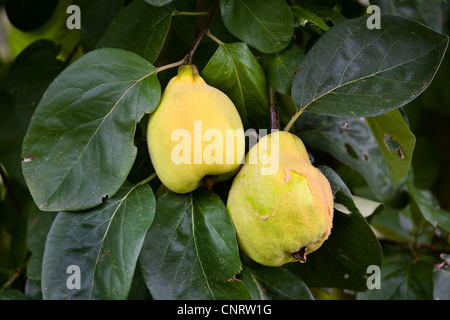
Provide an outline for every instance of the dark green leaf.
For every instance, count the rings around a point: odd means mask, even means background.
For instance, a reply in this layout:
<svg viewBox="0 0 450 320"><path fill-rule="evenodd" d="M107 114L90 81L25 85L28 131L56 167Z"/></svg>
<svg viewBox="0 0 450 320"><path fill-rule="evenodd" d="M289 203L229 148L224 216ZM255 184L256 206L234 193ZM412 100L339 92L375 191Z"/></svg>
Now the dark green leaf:
<svg viewBox="0 0 450 320"><path fill-rule="evenodd" d="M28 300L28 299L23 292L17 289L6 289L0 292L0 300Z"/></svg>
<svg viewBox="0 0 450 320"><path fill-rule="evenodd" d="M414 185L410 184L409 187L409 193L413 202L416 204L420 212L425 219L435 227L441 228L447 232L450 232L450 212L440 209L426 194L423 190L417 189Z"/></svg>
<svg viewBox="0 0 450 320"><path fill-rule="evenodd" d="M99 40L103 35L118 12L125 6L126 0L73 0L75 4L80 7L81 15L81 27L80 34L82 46L85 52L94 50Z"/></svg>
<svg viewBox="0 0 450 320"><path fill-rule="evenodd" d="M6 168L11 178L25 185L20 161L21 157L22 142L24 137L30 120L35 108L49 84L63 68L63 62L57 59L57 56L60 51L60 47L47 40L39 40L27 47L14 61L11 65L6 76L4 87L9 95L0 91L0 161Z"/></svg>
<svg viewBox="0 0 450 320"><path fill-rule="evenodd" d="M139 262L136 266L135 273L134 272L132 283L129 294L127 298L129 300L152 300L152 298L149 291L147 287L141 271L140 265Z"/></svg>
<svg viewBox="0 0 450 320"><path fill-rule="evenodd" d="M245 43L238 43L228 44L222 43L203 70L202 75L208 84L217 88L227 94L235 104L243 123L246 128L250 126L254 128L267 128L269 121L269 110L266 79L263 70L254 56L248 47Z"/></svg>
<svg viewBox="0 0 450 320"><path fill-rule="evenodd" d="M241 271L241 265L235 231L227 210L220 198L211 191L198 190L193 193L181 195L169 192L158 199L155 220L148 232L140 256L140 263L143 275L152 296L157 299L248 299L250 296L243 282L235 279L235 275Z"/></svg>
<svg viewBox="0 0 450 320"><path fill-rule="evenodd" d="M5 180L2 179L6 176L2 168L0 168L2 171L0 178L0 270L14 270L21 267L25 263L28 251L26 237L27 233L28 207L31 201L28 191L25 187L13 180L9 180L7 176Z"/></svg>
<svg viewBox="0 0 450 320"><path fill-rule="evenodd" d="M153 6L155 6L160 7L172 2L174 0L144 0L148 3Z"/></svg>
<svg viewBox="0 0 450 320"><path fill-rule="evenodd" d="M385 114L374 117L368 117L366 120L374 136L377 141L382 154L386 160L389 171L393 179L396 183L400 183L406 176L410 167L415 144L415 137L410 131L408 126L405 122L399 110L393 110Z"/></svg>
<svg viewBox="0 0 450 320"><path fill-rule="evenodd" d="M450 300L450 271L449 267L450 263L450 254L442 254L441 257L444 261L436 265L433 271L433 298L436 300Z"/></svg>
<svg viewBox="0 0 450 320"><path fill-rule="evenodd" d="M264 54L262 62L265 67L268 81L272 88L277 91L286 95L290 95L293 79L305 55L301 49L293 42L287 47L287 48L280 52L272 54Z"/></svg>
<svg viewBox="0 0 450 320"><path fill-rule="evenodd" d="M106 199L102 205L88 211L75 213L65 212L59 212L49 232L44 254L42 281L43 295L44 299L126 299L131 286L132 280L138 257L146 233L153 220L155 211L155 199L151 188L147 185L141 186L123 187L110 199ZM73 273L66 270L72 265L78 266L81 272L79 289L69 289L66 282Z"/></svg>
<svg viewBox="0 0 450 320"><path fill-rule="evenodd" d="M33 300L43 300L42 295L41 280L27 279L25 285L24 292L28 299Z"/></svg>
<svg viewBox="0 0 450 320"><path fill-rule="evenodd" d="M333 27L320 38L308 52L294 80L292 88L292 97L298 108L310 112L340 116L373 116L382 114L404 105L415 98L427 88L439 67L448 43L448 37L438 33L410 19L393 16L382 16L381 21L382 28L370 30L366 25L366 17L348 20Z"/></svg>
<svg viewBox="0 0 450 320"><path fill-rule="evenodd" d="M427 256L420 256L416 259L408 252L398 252L384 257L380 273L381 280L380 285L380 289L376 289L368 290L357 295L358 300L416 300L433 299L433 293L432 275L433 263Z"/></svg>
<svg viewBox="0 0 450 320"><path fill-rule="evenodd" d="M297 135L309 146L311 151L315 149L323 152L327 152L342 163L349 166L361 174L369 186L374 199L388 204L398 201L403 192L403 184L397 185L393 180L389 172L386 162L372 133L364 118L344 117L335 117L304 113L299 119L296 124Z"/></svg>
<svg viewBox="0 0 450 320"><path fill-rule="evenodd" d="M172 18L172 14L174 10L173 6L153 7L143 0L135 0L118 13L99 42L96 48L112 47L124 49L138 54L146 59L151 63L155 62L163 46Z"/></svg>
<svg viewBox="0 0 450 320"><path fill-rule="evenodd" d="M330 183L336 202L344 205L350 212L348 215L335 210L333 221L333 225L330 236L318 250L308 255L306 263L302 264L297 263L286 265L289 270L300 277L308 286L319 287L329 287L344 288L352 290L366 290L367 266L374 265L380 266L382 258L381 247L375 235L366 221L357 208L347 187L337 174L328 167L321 167L321 171L326 176Z"/></svg>
<svg viewBox="0 0 450 320"><path fill-rule="evenodd" d="M292 15L288 6L284 0L220 0L220 7L224 24L231 33L241 40L245 42L250 46L255 48L264 53L272 53L277 52L285 48L289 43L293 35L294 28Z"/></svg>
<svg viewBox="0 0 450 320"><path fill-rule="evenodd" d="M446 270L437 270L433 272L433 282L434 286L433 293L433 298L436 300L450 300L450 271Z"/></svg>
<svg viewBox="0 0 450 320"><path fill-rule="evenodd" d="M242 274L242 279L246 285L254 300L313 300L313 297L309 289L303 281L286 269L280 268L262 267L255 269L244 267Z"/></svg>
<svg viewBox="0 0 450 320"><path fill-rule="evenodd" d="M43 212L38 209L34 203L30 206L28 217L27 234L26 239L28 248L31 253L30 259L27 266L27 277L31 279L41 279L43 257L47 235L55 218L57 213L53 212Z"/></svg>
<svg viewBox="0 0 450 320"><path fill-rule="evenodd" d="M22 154L26 160L21 163L27 184L36 203L42 211L67 211L85 209L100 204L105 195L112 196L123 183L131 168L136 156L136 148L133 143L136 124L146 112L150 112L156 108L160 98L160 87L156 76L155 67L136 54L119 49L99 49L86 54L63 71L50 85L35 112L24 140Z"/></svg>
<svg viewBox="0 0 450 320"><path fill-rule="evenodd" d="M42 39L35 42L30 45L15 59L10 68L5 83L5 89L10 93L15 94L15 106L21 128L25 131L36 107L48 86L53 80L64 68L63 62L56 58L60 52L61 47L46 39Z"/></svg>
<svg viewBox="0 0 450 320"><path fill-rule="evenodd" d="M6 169L11 177L25 185L20 163L21 155L21 148L23 137L25 134L24 130L20 130L22 121L18 117L15 111L13 99L2 90L0 90L0 165L2 164Z"/></svg>
<svg viewBox="0 0 450 320"><path fill-rule="evenodd" d="M440 0L371 0L371 4L379 5L383 14L389 14L412 18L421 22L439 32L442 32L442 18L444 1Z"/></svg>

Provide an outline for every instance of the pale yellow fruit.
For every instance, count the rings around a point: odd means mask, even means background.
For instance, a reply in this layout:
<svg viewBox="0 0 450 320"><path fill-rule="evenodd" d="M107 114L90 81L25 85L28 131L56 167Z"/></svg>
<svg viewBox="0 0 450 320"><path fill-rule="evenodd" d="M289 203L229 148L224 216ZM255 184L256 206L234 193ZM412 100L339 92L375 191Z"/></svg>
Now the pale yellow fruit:
<svg viewBox="0 0 450 320"><path fill-rule="evenodd" d="M306 262L306 255L318 249L331 233L333 214L333 195L329 182L321 172L311 164L306 150L300 138L288 132L280 131L264 136L247 154L245 163L234 180L228 196L227 206L235 227L240 248L252 259L261 264L269 266L280 266L287 263L297 261ZM273 163L267 164L268 158L274 161L278 158L278 170L274 170L272 174L262 174L261 169L268 169ZM277 150L275 143L279 142Z"/></svg>
<svg viewBox="0 0 450 320"><path fill-rule="evenodd" d="M199 74L195 65L181 65L178 71L178 75L171 79L164 91L159 105L149 118L147 135L148 147L152 163L160 180L168 189L177 193L185 193L190 192L203 185L205 177L218 181L231 178L239 169L242 164L245 153L245 140L242 122L238 112L232 101L221 91L208 85Z"/></svg>

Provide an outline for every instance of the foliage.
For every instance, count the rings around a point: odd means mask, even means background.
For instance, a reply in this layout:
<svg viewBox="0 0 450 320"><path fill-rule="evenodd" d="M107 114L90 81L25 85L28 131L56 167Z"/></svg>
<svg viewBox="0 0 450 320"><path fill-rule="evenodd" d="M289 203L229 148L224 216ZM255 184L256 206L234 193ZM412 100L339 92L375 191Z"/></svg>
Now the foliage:
<svg viewBox="0 0 450 320"><path fill-rule="evenodd" d="M450 113L448 38L450 5L441 0L371 1L382 9L381 29L368 29L364 4L349 0L314 1L256 0L185 1L181 0L75 0L47 1L47 5L22 10L40 1L5 1L3 23L10 25L0 64L0 298L7 299L315 299L334 288L354 299L449 299L450 202L450 157L446 143ZM166 84L189 56L207 83L226 93L234 101L246 129L274 129L273 114L277 112L279 126L301 137L313 160L331 183L336 205L331 237L303 264L293 263L277 268L261 267L240 252L233 225L225 206L231 180L213 184L211 191L202 188L185 195L166 192L153 171L146 144L146 125L149 115L156 108ZM80 6L81 30L66 28L67 8L72 4ZM81 289L71 289L66 284L71 264L81 267ZM369 289L370 266L381 266L380 289Z"/></svg>

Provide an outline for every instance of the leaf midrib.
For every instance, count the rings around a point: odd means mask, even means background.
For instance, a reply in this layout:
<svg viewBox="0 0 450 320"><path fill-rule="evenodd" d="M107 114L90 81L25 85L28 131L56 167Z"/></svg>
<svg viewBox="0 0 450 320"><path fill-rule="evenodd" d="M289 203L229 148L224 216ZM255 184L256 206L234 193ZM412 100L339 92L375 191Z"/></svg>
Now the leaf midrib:
<svg viewBox="0 0 450 320"><path fill-rule="evenodd" d="M83 149L79 154L78 158L73 161L71 166L64 175L64 176L60 178L60 182L56 186L52 192L47 196L46 202L50 200L55 194L61 185L66 179L69 174L80 160L83 155L100 129L103 125L106 120L112 113L120 102L134 86L153 74L158 70L153 70L153 71L139 79L134 81L124 92L118 99L111 108L105 116L96 120L102 119L101 121L86 143ZM99 85L87 91L88 92L93 90L104 84ZM55 144L53 148L50 152L55 148L56 148L57 144ZM39 167L37 165L35 172ZM63 136L67 134L66 131Z"/></svg>

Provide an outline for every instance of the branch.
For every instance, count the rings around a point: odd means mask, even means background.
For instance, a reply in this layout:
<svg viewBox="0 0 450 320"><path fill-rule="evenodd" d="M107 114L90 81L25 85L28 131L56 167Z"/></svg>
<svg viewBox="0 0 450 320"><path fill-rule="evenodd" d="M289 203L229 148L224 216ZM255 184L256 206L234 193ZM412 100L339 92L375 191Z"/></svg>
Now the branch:
<svg viewBox="0 0 450 320"><path fill-rule="evenodd" d="M7 288L8 286L9 288L20 275L21 273L21 269L19 268L17 268L14 273L9 280L5 283L4 283L0 289L0 292Z"/></svg>
<svg viewBox="0 0 450 320"><path fill-rule="evenodd" d="M3 169L2 165L0 165L0 178L6 190L6 193L8 196L15 209L15 210L19 215L21 212L21 208L20 204L18 200L14 194L12 188L10 184L7 176L4 170Z"/></svg>
<svg viewBox="0 0 450 320"><path fill-rule="evenodd" d="M271 129L280 129L279 115L279 111L277 106L275 103L274 91L270 86L269 88L269 93L270 113L270 121Z"/></svg>
<svg viewBox="0 0 450 320"><path fill-rule="evenodd" d="M191 49L184 59L185 60L185 64L192 64L192 59L194 54L197 49L197 48L203 37L209 29L210 26L213 20L215 13L216 13L219 6L219 0L216 0L212 6L209 12L208 18L205 24L202 29L199 33Z"/></svg>
<svg viewBox="0 0 450 320"><path fill-rule="evenodd" d="M77 52L82 42L78 41L68 56L65 60L64 63L66 66L70 64L73 58Z"/></svg>

